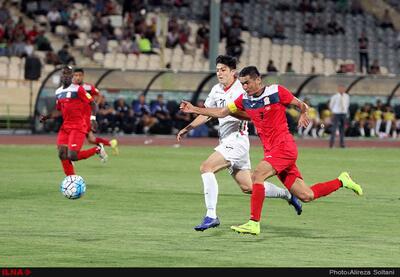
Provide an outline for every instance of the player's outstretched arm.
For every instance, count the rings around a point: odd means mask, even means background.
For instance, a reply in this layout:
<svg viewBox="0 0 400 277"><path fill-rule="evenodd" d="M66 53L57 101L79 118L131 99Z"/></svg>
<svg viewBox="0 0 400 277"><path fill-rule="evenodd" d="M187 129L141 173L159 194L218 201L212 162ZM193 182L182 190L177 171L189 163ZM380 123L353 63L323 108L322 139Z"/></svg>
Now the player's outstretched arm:
<svg viewBox="0 0 400 277"><path fill-rule="evenodd" d="M54 111L49 114L45 115L40 115L39 118L40 123L43 123L49 119L51 119L55 118L59 116L61 116L61 112L57 110Z"/></svg>
<svg viewBox="0 0 400 277"><path fill-rule="evenodd" d="M90 106L91 104L91 117L90 115L91 129L94 132L98 131L97 130L97 125L96 116L98 109L97 103L95 101L91 101Z"/></svg>
<svg viewBox="0 0 400 277"><path fill-rule="evenodd" d="M227 107L219 108L202 108L195 106L193 106L190 102L186 101L183 100L180 105L180 109L184 112L187 113L193 113L201 115L203 115L216 118L222 118L227 116L231 113Z"/></svg>
<svg viewBox="0 0 400 277"><path fill-rule="evenodd" d="M309 108L307 104L295 97L294 97L291 103L299 108L301 113L298 121L298 127L306 127L309 125L310 121L309 117L308 116L308 110Z"/></svg>
<svg viewBox="0 0 400 277"><path fill-rule="evenodd" d="M184 128L179 131L176 136L177 140L177 141L181 141L181 140L183 137L185 135L191 130L203 124L211 119L211 117L206 116L202 115L198 115L193 121Z"/></svg>
<svg viewBox="0 0 400 277"><path fill-rule="evenodd" d="M241 110L237 110L235 113L231 113L230 115L240 120L243 120L250 121L251 119L246 112Z"/></svg>

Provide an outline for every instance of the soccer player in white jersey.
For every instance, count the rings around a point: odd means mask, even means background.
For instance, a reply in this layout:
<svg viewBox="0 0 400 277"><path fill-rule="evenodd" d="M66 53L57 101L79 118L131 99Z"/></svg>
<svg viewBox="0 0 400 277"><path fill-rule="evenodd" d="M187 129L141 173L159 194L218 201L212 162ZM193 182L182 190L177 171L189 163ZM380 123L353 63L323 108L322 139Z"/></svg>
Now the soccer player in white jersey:
<svg viewBox="0 0 400 277"><path fill-rule="evenodd" d="M206 215L201 223L193 228L197 231L203 231L207 229L219 226L220 222L216 212L218 193L218 184L215 175L218 171L227 168L244 193L251 194L252 190L251 167L249 153L250 146L249 142L247 126L248 122L240 119L248 119L247 115L243 113L243 118L237 118L230 116L223 118L219 118L219 145L213 150L215 150L201 165L200 170L204 188L204 194L207 211ZM205 102L205 106L209 108L225 107L239 97L244 91L240 82L236 77L236 58L229 56L221 55L216 58L216 73L219 83L214 86L208 96ZM298 215L302 213L302 206L298 199L287 190L276 186L269 182L264 182L265 190L265 196L271 198L281 198L287 200L289 204L293 205ZM207 122L211 117L199 115L187 126L178 132L176 140L180 141L184 135L193 129Z"/></svg>

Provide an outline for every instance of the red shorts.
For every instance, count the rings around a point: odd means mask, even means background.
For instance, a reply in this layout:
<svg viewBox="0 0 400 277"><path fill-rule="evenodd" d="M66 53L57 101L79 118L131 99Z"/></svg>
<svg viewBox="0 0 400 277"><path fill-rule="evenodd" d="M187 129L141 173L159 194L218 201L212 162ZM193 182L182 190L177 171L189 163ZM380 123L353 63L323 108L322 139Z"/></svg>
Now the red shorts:
<svg viewBox="0 0 400 277"><path fill-rule="evenodd" d="M57 145L67 145L69 150L79 152L86 138L86 133L80 130L76 129L66 129L62 127L61 128L58 134L57 141Z"/></svg>
<svg viewBox="0 0 400 277"><path fill-rule="evenodd" d="M288 190L289 190L297 178L303 179L296 165L297 155L297 148L295 144L287 142L277 147L273 148L272 151L264 152L264 160L270 164L274 168L277 173L278 177Z"/></svg>

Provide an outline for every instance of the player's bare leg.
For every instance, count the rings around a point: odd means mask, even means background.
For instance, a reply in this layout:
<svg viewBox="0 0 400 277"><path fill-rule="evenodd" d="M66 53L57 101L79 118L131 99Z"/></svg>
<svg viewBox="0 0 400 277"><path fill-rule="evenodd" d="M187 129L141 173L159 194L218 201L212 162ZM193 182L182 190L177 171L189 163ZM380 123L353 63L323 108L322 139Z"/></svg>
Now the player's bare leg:
<svg viewBox="0 0 400 277"><path fill-rule="evenodd" d="M71 160L68 159L68 149L67 145L58 145L58 154L61 161L64 172L66 176L73 175L75 174L73 165Z"/></svg>

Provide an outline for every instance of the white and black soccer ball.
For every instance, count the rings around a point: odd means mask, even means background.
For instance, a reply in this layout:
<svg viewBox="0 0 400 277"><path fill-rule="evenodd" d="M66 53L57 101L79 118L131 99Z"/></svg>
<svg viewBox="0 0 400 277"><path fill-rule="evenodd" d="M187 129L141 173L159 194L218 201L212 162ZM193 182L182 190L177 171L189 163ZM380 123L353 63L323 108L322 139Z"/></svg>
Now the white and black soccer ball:
<svg viewBox="0 0 400 277"><path fill-rule="evenodd" d="M83 196L86 190L86 185L84 180L81 176L77 175L70 175L65 177L63 181L61 183L60 190L65 197L69 199L77 199Z"/></svg>

